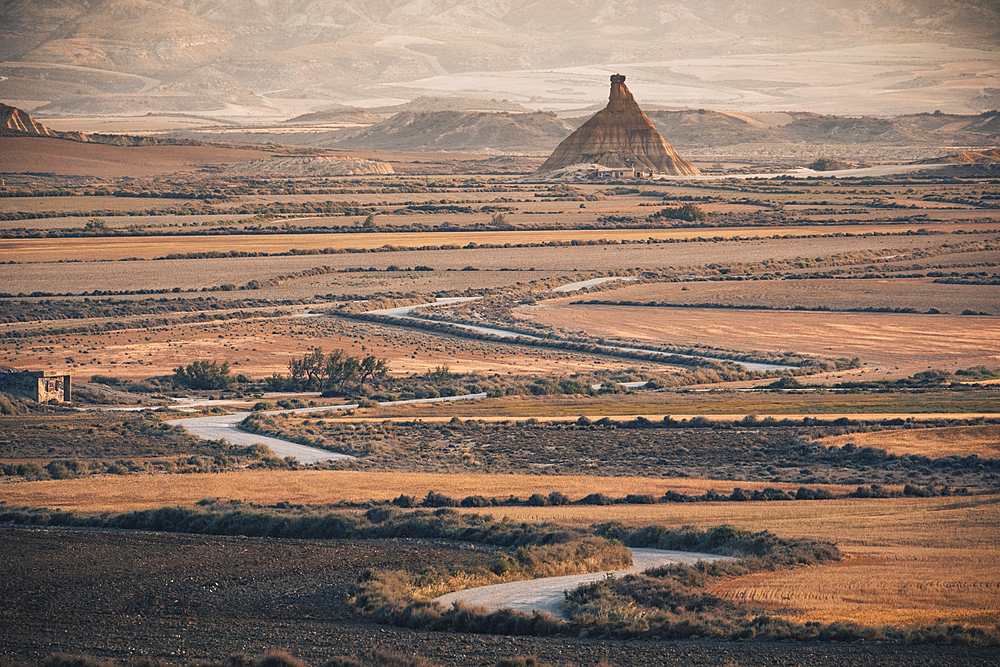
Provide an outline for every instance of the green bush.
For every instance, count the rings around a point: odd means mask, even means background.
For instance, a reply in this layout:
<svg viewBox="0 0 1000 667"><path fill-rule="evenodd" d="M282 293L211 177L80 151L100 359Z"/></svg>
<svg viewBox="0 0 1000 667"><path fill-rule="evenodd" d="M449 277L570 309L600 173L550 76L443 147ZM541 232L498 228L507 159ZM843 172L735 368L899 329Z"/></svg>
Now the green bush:
<svg viewBox="0 0 1000 667"><path fill-rule="evenodd" d="M180 366L174 369L173 382L175 386L180 386L198 390L226 390L231 389L234 383L234 379L230 374L228 361L220 365L216 362L196 361L186 367Z"/></svg>

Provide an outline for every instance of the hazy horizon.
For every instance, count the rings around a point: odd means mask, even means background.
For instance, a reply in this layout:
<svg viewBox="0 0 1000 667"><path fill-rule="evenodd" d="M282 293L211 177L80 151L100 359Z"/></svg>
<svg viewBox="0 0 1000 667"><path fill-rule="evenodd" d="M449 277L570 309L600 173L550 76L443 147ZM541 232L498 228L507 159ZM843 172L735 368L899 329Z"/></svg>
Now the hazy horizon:
<svg viewBox="0 0 1000 667"><path fill-rule="evenodd" d="M1000 30L1000 7L970 0L878 2L814 0L793 5L769 0L748 5L730 0L680 0L648 6L640 3L585 0L559 2L444 0L393 3L374 0L245 0L241 2L178 0L111 0L96 2L44 0L30 3L7 3L0 11L0 101L45 116L127 116L164 113L190 113L223 119L285 118L338 105L376 107L404 103L422 96L504 100L532 109L587 112L607 99L608 75L621 72L642 104L652 107L721 109L747 112L810 111L829 114L882 116L925 112L978 113L1000 107L1000 56L996 47Z"/></svg>

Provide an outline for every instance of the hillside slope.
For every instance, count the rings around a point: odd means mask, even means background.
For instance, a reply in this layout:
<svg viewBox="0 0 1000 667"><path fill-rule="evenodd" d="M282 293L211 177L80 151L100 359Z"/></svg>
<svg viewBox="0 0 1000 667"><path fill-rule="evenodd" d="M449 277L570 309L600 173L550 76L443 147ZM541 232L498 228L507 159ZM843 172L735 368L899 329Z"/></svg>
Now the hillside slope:
<svg viewBox="0 0 1000 667"><path fill-rule="evenodd" d="M459 150L472 151L550 151L573 129L561 119L551 113L507 113L439 111L435 112L403 112L356 135L335 144L338 148L358 148L406 151Z"/></svg>

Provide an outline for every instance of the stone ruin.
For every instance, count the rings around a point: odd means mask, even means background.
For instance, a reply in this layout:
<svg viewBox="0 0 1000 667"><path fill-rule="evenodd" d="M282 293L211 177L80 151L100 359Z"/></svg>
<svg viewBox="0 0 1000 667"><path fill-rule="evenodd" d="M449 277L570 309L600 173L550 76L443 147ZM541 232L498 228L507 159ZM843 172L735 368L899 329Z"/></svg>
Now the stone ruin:
<svg viewBox="0 0 1000 667"><path fill-rule="evenodd" d="M0 391L19 398L25 398L40 403L52 402L72 402L72 375L67 371L57 371L53 370L33 371L7 367L0 367Z"/></svg>

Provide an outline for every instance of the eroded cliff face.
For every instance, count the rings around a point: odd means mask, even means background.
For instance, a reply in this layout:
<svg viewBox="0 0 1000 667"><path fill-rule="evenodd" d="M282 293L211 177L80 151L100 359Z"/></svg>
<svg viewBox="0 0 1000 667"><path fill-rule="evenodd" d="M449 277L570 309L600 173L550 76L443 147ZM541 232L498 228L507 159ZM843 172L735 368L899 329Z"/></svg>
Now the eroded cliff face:
<svg viewBox="0 0 1000 667"><path fill-rule="evenodd" d="M579 163L591 163L614 168L629 168L669 175L696 175L701 172L692 164L680 156L672 146L665 141L639 106L625 84L623 75L613 75L611 79L610 99L607 107L596 114L562 142L536 173L544 173Z"/></svg>
<svg viewBox="0 0 1000 667"><path fill-rule="evenodd" d="M29 114L18 108L0 104L0 133L26 136L57 136L55 133L33 119Z"/></svg>

